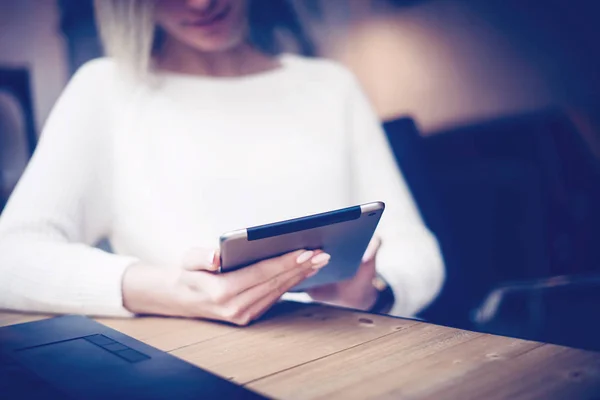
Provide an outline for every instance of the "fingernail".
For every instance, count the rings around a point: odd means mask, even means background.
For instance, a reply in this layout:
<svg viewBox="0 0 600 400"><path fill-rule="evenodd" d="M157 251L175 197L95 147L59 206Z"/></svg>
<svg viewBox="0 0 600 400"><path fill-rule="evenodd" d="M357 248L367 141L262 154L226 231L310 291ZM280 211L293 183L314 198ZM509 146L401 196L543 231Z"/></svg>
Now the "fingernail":
<svg viewBox="0 0 600 400"><path fill-rule="evenodd" d="M329 254L325 253L321 253L312 258L311 262L313 265L317 265L329 261L331 257Z"/></svg>
<svg viewBox="0 0 600 400"><path fill-rule="evenodd" d="M362 262L365 263L373 260L381 245L381 240L376 238L370 242L362 258Z"/></svg>
<svg viewBox="0 0 600 400"><path fill-rule="evenodd" d="M302 264L306 262L313 256L314 252L312 251L306 251L301 254L300 254L296 260L297 265L298 264Z"/></svg>
<svg viewBox="0 0 600 400"><path fill-rule="evenodd" d="M363 256L361 261L364 263L368 262L369 261L373 258L373 252L371 249L367 249Z"/></svg>
<svg viewBox="0 0 600 400"><path fill-rule="evenodd" d="M210 252L207 259L208 265L212 267L213 265L214 267L215 252L214 250Z"/></svg>

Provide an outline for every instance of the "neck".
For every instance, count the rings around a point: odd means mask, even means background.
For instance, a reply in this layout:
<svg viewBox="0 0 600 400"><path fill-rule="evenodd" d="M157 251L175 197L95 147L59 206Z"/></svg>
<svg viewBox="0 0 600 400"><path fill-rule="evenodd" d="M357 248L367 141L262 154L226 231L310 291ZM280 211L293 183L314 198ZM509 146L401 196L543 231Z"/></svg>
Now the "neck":
<svg viewBox="0 0 600 400"><path fill-rule="evenodd" d="M279 64L277 60L263 54L246 43L224 51L216 52L205 52L199 51L173 39L167 38L164 43L157 58L158 69L185 74L221 77L236 77L258 73L278 68Z"/></svg>

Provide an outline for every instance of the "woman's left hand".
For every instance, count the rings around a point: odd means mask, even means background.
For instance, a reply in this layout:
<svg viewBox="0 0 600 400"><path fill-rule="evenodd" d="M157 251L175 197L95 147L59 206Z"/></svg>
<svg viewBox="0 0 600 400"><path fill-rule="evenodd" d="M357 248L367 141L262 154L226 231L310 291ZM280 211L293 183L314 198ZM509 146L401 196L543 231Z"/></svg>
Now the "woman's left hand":
<svg viewBox="0 0 600 400"><path fill-rule="evenodd" d="M376 277L376 255L381 245L381 241L378 237L374 237L371 241L363 257L362 262L357 272L353 278L337 283L325 285L307 290L307 292L311 297L315 301L337 306L363 310L368 310L377 302L378 292L372 282Z"/></svg>

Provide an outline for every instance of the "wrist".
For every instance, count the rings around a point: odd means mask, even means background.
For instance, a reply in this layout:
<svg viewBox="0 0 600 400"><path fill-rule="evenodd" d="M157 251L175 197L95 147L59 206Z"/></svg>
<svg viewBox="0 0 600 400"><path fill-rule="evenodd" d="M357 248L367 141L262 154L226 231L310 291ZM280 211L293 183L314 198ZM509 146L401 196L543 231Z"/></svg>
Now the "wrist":
<svg viewBox="0 0 600 400"><path fill-rule="evenodd" d="M129 311L135 314L154 314L173 315L173 289L174 281L171 276L174 274L169 269L156 267L141 263L136 263L129 266L125 271L122 281L122 288L123 306Z"/></svg>
<svg viewBox="0 0 600 400"><path fill-rule="evenodd" d="M372 284L376 292L377 292L376 299L368 309L368 312L380 314L386 314L390 312L395 302L395 298L394 293L392 289L382 276L378 275L373 280Z"/></svg>
<svg viewBox="0 0 600 400"><path fill-rule="evenodd" d="M369 287L369 289L363 298L363 299L359 308L360 309L365 311L369 311L376 303L378 299L379 295L379 293L375 287Z"/></svg>

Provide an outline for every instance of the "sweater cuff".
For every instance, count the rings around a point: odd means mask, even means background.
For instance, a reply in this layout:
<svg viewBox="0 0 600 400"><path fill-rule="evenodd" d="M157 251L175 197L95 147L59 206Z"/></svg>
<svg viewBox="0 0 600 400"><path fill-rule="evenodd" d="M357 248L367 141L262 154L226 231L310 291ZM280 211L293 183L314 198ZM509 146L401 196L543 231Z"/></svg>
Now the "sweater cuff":
<svg viewBox="0 0 600 400"><path fill-rule="evenodd" d="M74 288L73 298L79 299L80 309L78 313L95 316L124 317L133 317L134 315L123 306L122 282L124 273L129 266L139 262L137 258L112 254L97 250L98 253L93 262L94 266L86 266L74 270L71 279L72 279L70 287Z"/></svg>
<svg viewBox="0 0 600 400"><path fill-rule="evenodd" d="M440 290L444 275L443 264L435 246L424 246L419 250L419 243L404 243L398 240L393 243L384 243L377 255L377 270L392 289L394 293L395 301L389 314L402 317L412 317L430 303Z"/></svg>
<svg viewBox="0 0 600 400"><path fill-rule="evenodd" d="M108 253L83 244L63 243L46 240L31 239L27 240L11 240L7 238L0 247L1 272L3 276L0 282L0 307L22 311L63 314L80 314L93 316L126 317L134 316L123 306L122 281L126 269L131 265L138 262L136 258ZM14 247L15 251L9 252L7 247Z"/></svg>

